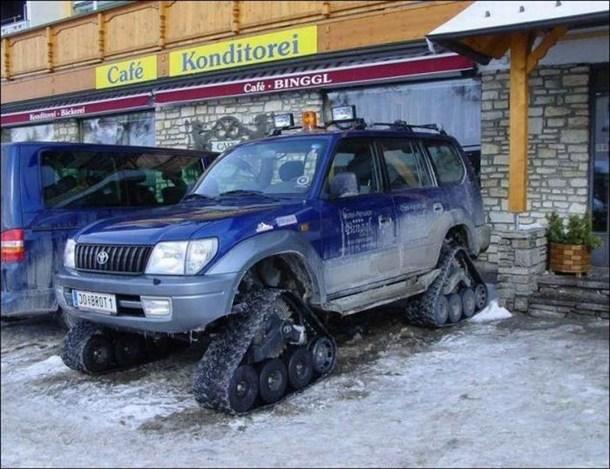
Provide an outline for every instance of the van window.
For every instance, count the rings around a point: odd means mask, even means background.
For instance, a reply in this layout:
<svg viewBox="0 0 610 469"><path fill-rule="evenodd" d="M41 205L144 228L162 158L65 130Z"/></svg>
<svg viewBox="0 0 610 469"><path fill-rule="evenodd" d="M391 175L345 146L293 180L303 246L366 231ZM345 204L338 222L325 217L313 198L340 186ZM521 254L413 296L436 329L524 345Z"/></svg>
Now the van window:
<svg viewBox="0 0 610 469"><path fill-rule="evenodd" d="M419 149L410 142L406 140L398 139L383 139L379 141L389 177L390 188L394 191L411 188L418 188L430 186L432 185L431 177L427 169L425 161Z"/></svg>
<svg viewBox="0 0 610 469"><path fill-rule="evenodd" d="M439 185L447 185L461 182L464 176L465 169L462 162L453 145L445 142L424 142L430 156L437 178Z"/></svg>
<svg viewBox="0 0 610 469"><path fill-rule="evenodd" d="M45 204L48 208L78 208L123 206L138 207L152 207L177 203L186 194L187 190L199 177L203 170L200 158L167 154L139 152L104 152L61 150L45 150L41 156L41 179Z"/></svg>

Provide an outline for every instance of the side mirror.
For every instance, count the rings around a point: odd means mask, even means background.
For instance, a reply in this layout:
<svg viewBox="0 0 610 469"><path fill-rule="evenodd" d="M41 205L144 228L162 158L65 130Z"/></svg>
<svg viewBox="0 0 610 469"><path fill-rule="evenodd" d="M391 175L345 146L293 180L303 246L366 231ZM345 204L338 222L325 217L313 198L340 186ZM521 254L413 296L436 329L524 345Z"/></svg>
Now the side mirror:
<svg viewBox="0 0 610 469"><path fill-rule="evenodd" d="M331 198L339 198L358 194L358 184L356 174L352 172L343 172L334 176L330 182L330 194Z"/></svg>

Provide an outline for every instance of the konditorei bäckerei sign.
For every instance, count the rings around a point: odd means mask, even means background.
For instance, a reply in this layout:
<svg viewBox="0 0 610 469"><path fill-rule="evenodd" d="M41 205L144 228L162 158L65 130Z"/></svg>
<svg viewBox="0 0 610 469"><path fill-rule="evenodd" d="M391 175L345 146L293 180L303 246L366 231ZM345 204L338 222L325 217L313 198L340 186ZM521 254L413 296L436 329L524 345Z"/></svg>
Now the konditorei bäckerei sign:
<svg viewBox="0 0 610 469"><path fill-rule="evenodd" d="M102 66L96 68L96 89L100 89L127 85L157 79L157 55L152 55L130 60Z"/></svg>
<svg viewBox="0 0 610 469"><path fill-rule="evenodd" d="M195 74L274 61L290 59L317 53L317 26L308 26L303 28L292 29L228 41L170 52L169 57L169 75L173 77L182 75Z"/></svg>

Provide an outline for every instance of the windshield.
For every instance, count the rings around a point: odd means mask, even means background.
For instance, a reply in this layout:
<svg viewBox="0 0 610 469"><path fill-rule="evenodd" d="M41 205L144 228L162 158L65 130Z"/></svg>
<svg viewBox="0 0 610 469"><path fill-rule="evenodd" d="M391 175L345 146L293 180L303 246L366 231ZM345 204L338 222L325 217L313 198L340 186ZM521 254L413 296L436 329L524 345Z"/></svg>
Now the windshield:
<svg viewBox="0 0 610 469"><path fill-rule="evenodd" d="M199 195L209 197L216 197L232 193L249 192L268 194L302 195L309 190L322 156L326 150L328 138L301 138L293 139L254 142L240 146L223 157L208 170L193 192Z"/></svg>

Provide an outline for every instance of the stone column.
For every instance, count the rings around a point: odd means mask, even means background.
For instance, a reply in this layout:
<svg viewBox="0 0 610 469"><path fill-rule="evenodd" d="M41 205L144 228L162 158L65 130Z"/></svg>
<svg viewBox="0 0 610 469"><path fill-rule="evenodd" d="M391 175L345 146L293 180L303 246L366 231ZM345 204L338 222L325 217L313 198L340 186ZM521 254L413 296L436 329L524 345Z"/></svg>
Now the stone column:
<svg viewBox="0 0 610 469"><path fill-rule="evenodd" d="M537 291L537 277L546 270L547 241L544 228L534 228L527 230L508 230L495 232L499 236L498 253L498 282L497 287L500 305L510 310L527 313L529 296Z"/></svg>

